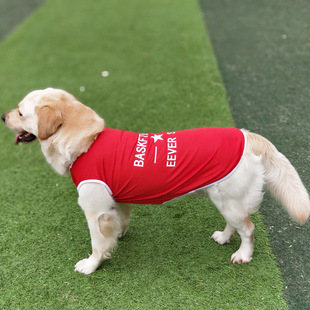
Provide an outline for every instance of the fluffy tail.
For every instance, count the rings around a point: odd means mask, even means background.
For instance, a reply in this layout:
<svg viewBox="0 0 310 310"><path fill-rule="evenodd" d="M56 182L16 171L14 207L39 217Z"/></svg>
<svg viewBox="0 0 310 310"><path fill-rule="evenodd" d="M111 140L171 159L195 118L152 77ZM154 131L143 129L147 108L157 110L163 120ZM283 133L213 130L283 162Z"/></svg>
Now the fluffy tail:
<svg viewBox="0 0 310 310"><path fill-rule="evenodd" d="M304 224L309 216L310 208L309 196L297 172L286 157L278 151L274 145L269 141L261 136L253 133L247 133L248 142L253 151L256 155L262 155L265 168L265 181L268 189L282 204L287 210L290 215L296 220Z"/></svg>

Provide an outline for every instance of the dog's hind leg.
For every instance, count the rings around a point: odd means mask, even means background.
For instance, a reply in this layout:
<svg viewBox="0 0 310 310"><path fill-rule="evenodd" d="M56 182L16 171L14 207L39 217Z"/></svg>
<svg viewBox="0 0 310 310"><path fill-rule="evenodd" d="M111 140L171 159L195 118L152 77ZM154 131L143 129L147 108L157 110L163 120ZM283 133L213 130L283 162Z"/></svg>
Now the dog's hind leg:
<svg viewBox="0 0 310 310"><path fill-rule="evenodd" d="M224 199L220 202L219 197L215 197L210 192L210 196L213 201L227 222L224 231L217 231L211 236L217 243L222 244L229 242L237 230L241 238L241 243L240 247L231 257L231 261L234 263L246 263L251 261L253 252L254 242L254 225L251 221L248 213L246 208L242 205L242 201L240 201L233 199Z"/></svg>
<svg viewBox="0 0 310 310"><path fill-rule="evenodd" d="M120 217L117 211L114 207L115 203L111 196L103 185L96 183L84 183L79 190L79 203L85 214L87 220L91 238L92 252L91 256L78 262L75 266L75 271L77 271L85 274L89 274L95 271L105 259L109 258L110 252L116 245L118 236L120 235L122 230Z"/></svg>
<svg viewBox="0 0 310 310"><path fill-rule="evenodd" d="M236 231L236 229L234 226L230 225L228 221L226 219L226 226L224 230L222 231L215 231L211 237L215 241L220 244L222 244L229 243ZM219 185L214 185L207 189L208 195L209 193L210 198L217 208L225 218L225 217L222 211L224 208L223 195Z"/></svg>
<svg viewBox="0 0 310 310"><path fill-rule="evenodd" d="M236 229L230 225L231 224L226 223L226 227L225 227L224 231L215 231L211 237L215 241L220 244L222 244L229 243L232 238L234 235L236 231Z"/></svg>
<svg viewBox="0 0 310 310"><path fill-rule="evenodd" d="M227 225L222 235L224 235L228 226L229 228L228 232L237 231L241 238L241 244L239 248L231 257L231 262L236 263L247 263L251 261L254 247L254 230L255 226L250 219L250 215L239 205L240 201L229 201L228 205L220 210L227 223ZM214 237L213 239L218 242Z"/></svg>
<svg viewBox="0 0 310 310"><path fill-rule="evenodd" d="M246 263L251 261L254 247L254 225L249 218L251 214L257 211L264 195L262 191L264 184L264 167L260 156L253 155L250 151L247 151L239 167L230 177L223 181L208 188L207 191L211 199L226 220L226 227L224 231L216 231L211 237L220 244L228 243L236 230L241 238L241 247L231 257L232 263Z"/></svg>
<svg viewBox="0 0 310 310"><path fill-rule="evenodd" d="M254 248L254 230L255 226L254 225L250 219L250 217L249 216L244 219L240 220L239 218L236 224L237 230L241 238L241 243L240 247L231 257L231 262L234 263L247 263L251 261Z"/></svg>

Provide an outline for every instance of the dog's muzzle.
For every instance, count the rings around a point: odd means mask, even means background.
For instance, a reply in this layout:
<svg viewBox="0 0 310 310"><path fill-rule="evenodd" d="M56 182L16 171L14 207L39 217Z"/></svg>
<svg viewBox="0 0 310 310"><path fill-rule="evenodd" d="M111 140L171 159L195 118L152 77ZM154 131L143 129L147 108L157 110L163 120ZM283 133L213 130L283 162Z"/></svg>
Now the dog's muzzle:
<svg viewBox="0 0 310 310"><path fill-rule="evenodd" d="M21 142L24 143L29 143L37 139L38 138L34 135L25 131L20 131L22 132L18 132L15 137L15 143L16 145ZM1 117L4 122L5 122L6 118L6 116L4 113Z"/></svg>

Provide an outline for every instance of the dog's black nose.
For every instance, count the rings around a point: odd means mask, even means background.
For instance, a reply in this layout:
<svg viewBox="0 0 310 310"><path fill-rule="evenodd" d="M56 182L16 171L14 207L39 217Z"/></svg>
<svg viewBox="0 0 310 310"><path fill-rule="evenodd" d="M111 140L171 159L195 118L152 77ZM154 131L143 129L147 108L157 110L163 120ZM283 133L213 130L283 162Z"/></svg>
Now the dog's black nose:
<svg viewBox="0 0 310 310"><path fill-rule="evenodd" d="M5 115L4 113L1 117L4 122L5 122Z"/></svg>

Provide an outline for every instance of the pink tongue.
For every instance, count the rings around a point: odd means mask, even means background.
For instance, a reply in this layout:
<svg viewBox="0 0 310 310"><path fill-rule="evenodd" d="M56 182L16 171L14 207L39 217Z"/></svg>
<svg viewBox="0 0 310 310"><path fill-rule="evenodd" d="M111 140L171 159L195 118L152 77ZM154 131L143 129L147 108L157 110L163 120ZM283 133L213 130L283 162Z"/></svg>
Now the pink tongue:
<svg viewBox="0 0 310 310"><path fill-rule="evenodd" d="M19 132L21 133L17 133L15 137L15 145L17 145L20 141L19 137L23 135L23 132Z"/></svg>

